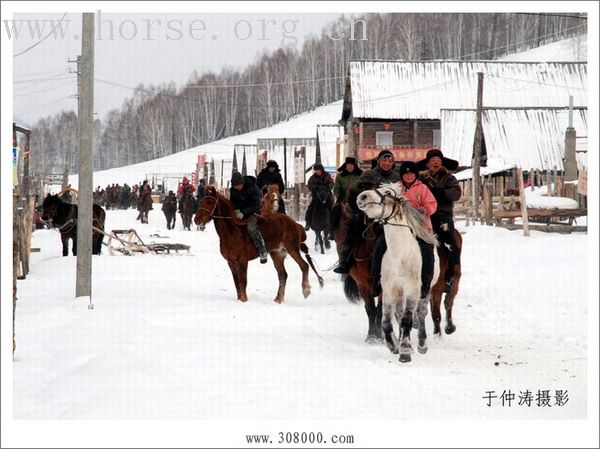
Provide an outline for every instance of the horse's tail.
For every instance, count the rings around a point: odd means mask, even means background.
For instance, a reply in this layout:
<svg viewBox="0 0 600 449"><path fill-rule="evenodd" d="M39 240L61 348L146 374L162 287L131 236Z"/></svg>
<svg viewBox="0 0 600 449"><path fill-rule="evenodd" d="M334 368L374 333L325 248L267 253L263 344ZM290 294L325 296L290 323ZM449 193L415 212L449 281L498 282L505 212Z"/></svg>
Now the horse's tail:
<svg viewBox="0 0 600 449"><path fill-rule="evenodd" d="M364 300L361 296L359 291L358 286L353 278L349 275L345 275L344 284L344 292L347 299L351 302L356 304L361 302Z"/></svg>
<svg viewBox="0 0 600 449"><path fill-rule="evenodd" d="M320 287L322 288L324 284L323 285L323 280L322 278L317 271L315 267L312 259L310 255L309 256L308 248L305 243L300 243L300 248L304 253L309 264L318 279Z"/></svg>

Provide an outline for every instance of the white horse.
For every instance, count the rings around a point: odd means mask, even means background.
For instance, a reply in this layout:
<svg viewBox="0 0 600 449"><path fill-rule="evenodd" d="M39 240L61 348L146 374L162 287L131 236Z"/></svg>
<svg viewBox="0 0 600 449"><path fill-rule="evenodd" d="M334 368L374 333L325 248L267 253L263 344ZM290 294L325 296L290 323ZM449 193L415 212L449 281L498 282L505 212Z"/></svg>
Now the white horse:
<svg viewBox="0 0 600 449"><path fill-rule="evenodd" d="M425 321L431 290L426 297L420 299L422 258L417 238L435 246L439 245L437 239L428 229L422 214L414 209L403 195L403 189L397 184L386 184L379 189L363 191L357 198L357 206L370 218L383 224L387 247L382 263L381 279L382 291L382 326L387 346L393 354L400 354L399 362L410 362L412 350L410 339L410 332L413 325L413 316L416 310L419 333L418 351L423 354L427 351ZM431 286L436 284L440 271L437 251L435 251L434 272ZM392 320L394 313L400 329L400 346L394 334Z"/></svg>

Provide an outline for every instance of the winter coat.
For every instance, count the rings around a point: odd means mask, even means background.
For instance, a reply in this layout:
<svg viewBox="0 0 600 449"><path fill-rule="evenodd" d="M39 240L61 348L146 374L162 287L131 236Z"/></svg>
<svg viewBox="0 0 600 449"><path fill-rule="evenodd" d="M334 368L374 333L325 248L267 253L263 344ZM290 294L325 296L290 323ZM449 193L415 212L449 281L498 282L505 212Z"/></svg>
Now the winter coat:
<svg viewBox="0 0 600 449"><path fill-rule="evenodd" d="M336 196L338 202L345 197L348 190L352 185L356 184L363 172L360 168L357 167L350 173L345 170L346 169L341 170L335 180L334 193Z"/></svg>
<svg viewBox="0 0 600 449"><path fill-rule="evenodd" d="M261 192L256 183L253 177L249 177L245 176L244 181L243 188L239 191L233 187L230 188L230 199L236 208L244 214L244 218L256 213L259 213L261 209Z"/></svg>
<svg viewBox="0 0 600 449"><path fill-rule="evenodd" d="M269 167L265 167L258 175L256 183L259 189L262 189L266 186L276 184L274 185L278 185L280 194L284 192L285 188L283 180L279 170L277 167L273 173L269 172Z"/></svg>
<svg viewBox="0 0 600 449"><path fill-rule="evenodd" d="M378 165L375 169L368 170L361 175L358 182L358 186L360 191L376 188L380 186L385 183L392 183L400 181L400 176L398 172L392 168L392 169L387 172L381 169Z"/></svg>
<svg viewBox="0 0 600 449"><path fill-rule="evenodd" d="M453 212L453 203L459 199L460 199L462 192L457 180L443 165L435 174L428 170L422 171L419 173L419 177L424 184L429 188L437 201L438 205L437 212L452 216Z"/></svg>
<svg viewBox="0 0 600 449"><path fill-rule="evenodd" d="M322 176L318 176L314 174L310 177L308 181L307 186L313 196L316 192L317 188L320 184L324 184L330 189L334 186L333 178L332 180L330 173L324 172Z"/></svg>
<svg viewBox="0 0 600 449"><path fill-rule="evenodd" d="M425 220L429 231L433 232L431 220L431 215L435 213L437 209L437 201L427 186L417 179L412 183L410 187L406 188L406 185L402 182L402 184L406 189L404 195L413 208L418 210L423 209Z"/></svg>

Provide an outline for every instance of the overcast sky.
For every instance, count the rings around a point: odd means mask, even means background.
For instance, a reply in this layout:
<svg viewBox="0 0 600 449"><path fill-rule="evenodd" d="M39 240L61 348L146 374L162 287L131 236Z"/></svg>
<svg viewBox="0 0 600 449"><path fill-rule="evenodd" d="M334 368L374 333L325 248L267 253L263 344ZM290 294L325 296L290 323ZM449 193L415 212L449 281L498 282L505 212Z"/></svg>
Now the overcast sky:
<svg viewBox="0 0 600 449"><path fill-rule="evenodd" d="M253 62L263 50L273 51L282 46L294 46L300 50L305 37L311 33L320 35L322 29L341 15L336 13L230 13L147 13L105 13L96 14L95 67L95 110L101 119L111 109L120 107L125 98L132 95L132 88L141 83L148 85L175 82L179 87L186 83L194 70L200 73L207 71L219 72L225 65L240 69ZM64 37L52 35L41 42L35 31L31 37L30 28L46 26L41 33L42 38L51 32L51 19L57 23L65 15L61 13L15 14L15 27L21 26L18 38L12 33L14 68L14 116L31 125L38 119L64 110L76 110L76 99L72 96L77 92L76 75L67 73L77 65L68 63L68 59L75 59L81 50L81 14L69 13L62 20ZM4 22L2 32L6 38L7 28Z"/></svg>

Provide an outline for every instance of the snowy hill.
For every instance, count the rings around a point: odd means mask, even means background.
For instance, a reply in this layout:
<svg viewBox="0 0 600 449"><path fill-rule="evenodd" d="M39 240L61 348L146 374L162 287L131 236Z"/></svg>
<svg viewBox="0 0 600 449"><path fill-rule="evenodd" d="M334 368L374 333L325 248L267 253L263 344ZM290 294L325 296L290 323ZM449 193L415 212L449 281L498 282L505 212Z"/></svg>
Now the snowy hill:
<svg viewBox="0 0 600 449"><path fill-rule="evenodd" d="M266 128L204 144L166 157L128 166L94 172L94 187L99 185L104 187L108 184L117 183L122 184L126 182L131 185L138 183L149 173L178 173L185 172L189 173L195 170L198 154L205 153L209 162L211 158L231 159L235 144L256 144L256 138L297 138L316 137L317 124L336 124L341 116L342 100L317 108L313 111L307 112L285 121ZM74 175L69 178L72 185L77 186L78 175Z"/></svg>
<svg viewBox="0 0 600 449"><path fill-rule="evenodd" d="M526 62L549 61L564 62L587 61L587 35L580 35L575 37L563 40L521 52L508 55L498 58L498 60L505 61Z"/></svg>

